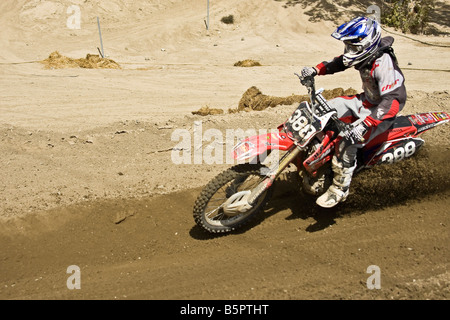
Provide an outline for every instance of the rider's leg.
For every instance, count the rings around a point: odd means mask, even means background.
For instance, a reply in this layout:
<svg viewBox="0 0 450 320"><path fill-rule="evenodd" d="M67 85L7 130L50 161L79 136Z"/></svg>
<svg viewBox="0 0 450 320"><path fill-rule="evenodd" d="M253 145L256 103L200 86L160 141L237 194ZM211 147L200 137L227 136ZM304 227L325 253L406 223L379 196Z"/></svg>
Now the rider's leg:
<svg viewBox="0 0 450 320"><path fill-rule="evenodd" d="M353 122L359 119L364 119L371 114L370 106L366 102L364 93L351 96L343 96L332 99L327 102L331 107L337 111L337 117L346 122Z"/></svg>
<svg viewBox="0 0 450 320"><path fill-rule="evenodd" d="M363 147L363 144L351 144L351 141L343 138L337 147L336 152L332 160L332 168L334 175L332 184L326 192L315 201L320 206L327 208L333 207L339 203L345 201L349 193L349 189L355 169L357 165L357 155L358 149ZM377 136L389 128L396 119L389 119L384 121L376 127L374 131L369 133L369 137L366 137L366 142L369 142Z"/></svg>
<svg viewBox="0 0 450 320"><path fill-rule="evenodd" d="M356 167L356 157L358 146L349 144L351 143L344 139L340 143L332 160L332 169L334 176L332 184L325 193L316 200L317 204L323 207L330 208L336 205L347 198L352 177ZM364 107L363 102L364 98L364 94L360 95L341 97L336 98L329 101L330 106L336 110L339 118L347 122L353 122L366 117L370 114L370 110Z"/></svg>
<svg viewBox="0 0 450 320"><path fill-rule="evenodd" d="M332 161L332 168L334 175L332 184L325 193L316 200L316 203L320 206L326 208L330 208L346 200L349 193L349 188L351 183L352 177L357 165L356 161L357 145L351 145L346 148L342 155L334 155Z"/></svg>

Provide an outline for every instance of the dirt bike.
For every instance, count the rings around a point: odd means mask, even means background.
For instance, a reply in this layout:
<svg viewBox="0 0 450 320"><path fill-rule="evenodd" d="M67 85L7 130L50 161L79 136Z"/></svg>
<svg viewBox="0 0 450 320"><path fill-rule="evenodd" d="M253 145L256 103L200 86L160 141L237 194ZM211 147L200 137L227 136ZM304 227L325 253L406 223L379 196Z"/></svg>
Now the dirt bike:
<svg viewBox="0 0 450 320"><path fill-rule="evenodd" d="M232 149L232 155L235 160L246 163L237 164L213 178L203 189L195 201L193 214L196 224L210 233L225 233L241 228L254 218L266 205L272 193L274 182L286 168L293 164L302 180L301 185L303 192L318 196L324 192L332 182L331 159L340 140L353 128L351 124L338 119L336 110L331 108L322 94L323 89L315 90L314 77L303 78L296 74L300 81L308 90L310 102L302 101L290 116L275 132L244 138ZM399 115L389 129L377 136L358 151L356 172L382 164L390 164L410 157L417 152L424 142L419 136L427 130L450 121L450 115L445 112L428 112L409 115ZM284 154L270 166L264 165L264 160L275 149Z"/></svg>

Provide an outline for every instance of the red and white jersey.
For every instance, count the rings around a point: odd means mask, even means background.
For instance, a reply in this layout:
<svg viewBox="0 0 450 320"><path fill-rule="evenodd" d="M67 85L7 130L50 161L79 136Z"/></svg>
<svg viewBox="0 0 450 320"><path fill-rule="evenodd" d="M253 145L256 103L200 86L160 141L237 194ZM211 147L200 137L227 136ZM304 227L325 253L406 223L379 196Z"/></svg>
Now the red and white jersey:
<svg viewBox="0 0 450 320"><path fill-rule="evenodd" d="M365 119L373 125L377 125L384 120L395 117L398 112L402 110L406 101L406 96L405 79L394 57L385 50L390 48L394 40L392 37L386 37L381 39L378 54L372 61L366 61L354 67L360 72L365 99L364 106L371 110L371 115ZM331 74L343 71L349 68L343 65L343 54L329 61L320 63L316 67L319 71L319 75Z"/></svg>

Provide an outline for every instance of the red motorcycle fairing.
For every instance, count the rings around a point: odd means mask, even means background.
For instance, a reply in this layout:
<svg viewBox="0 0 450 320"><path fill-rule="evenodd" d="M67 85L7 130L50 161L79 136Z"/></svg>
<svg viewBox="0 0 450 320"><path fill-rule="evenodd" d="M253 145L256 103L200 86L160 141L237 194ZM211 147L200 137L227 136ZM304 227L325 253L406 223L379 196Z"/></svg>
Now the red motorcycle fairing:
<svg viewBox="0 0 450 320"><path fill-rule="evenodd" d="M407 138L402 138L385 142L381 145L373 155L364 165L365 167L369 168L384 163L391 164L395 162L403 160L410 157L417 152L418 149L424 144L424 140L420 138L415 137L405 137Z"/></svg>
<svg viewBox="0 0 450 320"><path fill-rule="evenodd" d="M364 166L371 167L378 164L387 163L391 163L402 160L412 155L424 144L424 140L417 137L424 132L438 125L446 123L450 121L450 115L445 112L430 112L403 116L399 116L396 120L392 128L379 135L364 147L363 152L363 156Z"/></svg>
<svg viewBox="0 0 450 320"><path fill-rule="evenodd" d="M385 142L403 138L416 136L417 132L417 128L410 122L407 116L399 116L395 121L392 127L384 132L376 136L375 138L365 145L364 149L365 153L371 153L375 151L375 149L378 150L381 145Z"/></svg>
<svg viewBox="0 0 450 320"><path fill-rule="evenodd" d="M263 155L267 155L269 150L280 150L285 151L291 148L294 143L292 139L288 138L286 134L280 130L280 126L278 132L264 134L256 136L252 136L245 139L240 142L233 148L232 153L233 158L240 161L251 159L257 156Z"/></svg>
<svg viewBox="0 0 450 320"><path fill-rule="evenodd" d="M334 132L330 131L325 133L323 140L318 144L315 151L307 158L303 161L303 165L306 170L315 177L319 168L329 161L330 161L334 153L335 146L337 142L341 138L333 139Z"/></svg>
<svg viewBox="0 0 450 320"><path fill-rule="evenodd" d="M365 146L365 149L369 150L383 143L384 142L406 137L412 137L417 136L430 129L436 126L450 121L450 115L445 112L429 112L427 113L423 113L397 117L393 126L393 127L378 136Z"/></svg>
<svg viewBox="0 0 450 320"><path fill-rule="evenodd" d="M379 151L386 147L385 143L392 142L397 142L389 146L390 150L396 146L398 148L406 148L407 143L399 142L401 139L412 138L416 138L426 131L438 125L446 123L450 121L450 115L445 112L429 112L427 113L423 113L397 117L392 127L376 137L365 146L363 152L365 161L365 165L372 166L377 162L373 157L378 157ZM416 147L418 148L423 144L423 140L419 139L421 143L416 143ZM412 144L408 145L412 147Z"/></svg>
<svg viewBox="0 0 450 320"><path fill-rule="evenodd" d="M399 116L392 127L385 132L380 134L362 149L363 161L360 166L369 167L382 163L391 163L409 156L413 154L423 145L424 141L416 136L436 126L450 121L450 115L445 112L429 112L405 116ZM291 148L294 142L283 130L283 125L279 125L277 133L270 133L249 137L243 140L234 147L232 151L233 158L239 161L251 159L256 156L267 155L269 151L275 149L285 151ZM331 159L334 153L335 146L342 137L332 138L335 132L329 131L326 132L322 141L317 146L315 151L306 159L302 163L305 169L314 176L317 174L317 170Z"/></svg>

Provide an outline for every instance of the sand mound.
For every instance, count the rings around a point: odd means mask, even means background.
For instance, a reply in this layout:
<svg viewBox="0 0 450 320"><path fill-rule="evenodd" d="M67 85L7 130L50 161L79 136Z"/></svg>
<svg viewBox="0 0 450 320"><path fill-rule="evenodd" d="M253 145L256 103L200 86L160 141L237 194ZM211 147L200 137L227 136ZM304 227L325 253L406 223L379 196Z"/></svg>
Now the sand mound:
<svg viewBox="0 0 450 320"><path fill-rule="evenodd" d="M236 62L234 65L234 66L241 67L248 67L261 66L261 64L257 61L249 59L247 59L245 60Z"/></svg>
<svg viewBox="0 0 450 320"><path fill-rule="evenodd" d="M291 105L295 103L299 103L302 101L309 101L309 95L293 95L286 97L277 97L265 95L257 88L254 86L252 86L244 93L238 105L238 109L230 109L229 112L232 113L243 111L249 111L253 110L260 111L270 107L275 107L279 105ZM328 100L336 97L353 95L359 93L354 89L350 88L346 90L342 88L337 88L330 90L326 90L322 93L324 97Z"/></svg>
<svg viewBox="0 0 450 320"><path fill-rule="evenodd" d="M210 115L215 115L222 114L225 112L221 109L209 108L209 106L204 106L197 111L193 111L192 114L197 115L205 116Z"/></svg>
<svg viewBox="0 0 450 320"><path fill-rule="evenodd" d="M98 55L87 54L86 58L74 59L61 55L58 51L54 51L56 52L51 53L48 58L42 61L46 68L49 69L77 68L81 68L96 69L100 68L113 69L121 69L120 65L114 61L106 58L102 58Z"/></svg>

